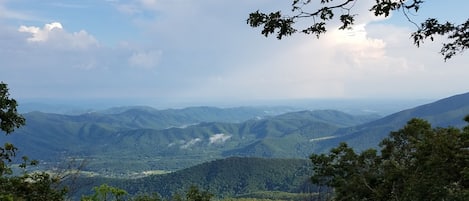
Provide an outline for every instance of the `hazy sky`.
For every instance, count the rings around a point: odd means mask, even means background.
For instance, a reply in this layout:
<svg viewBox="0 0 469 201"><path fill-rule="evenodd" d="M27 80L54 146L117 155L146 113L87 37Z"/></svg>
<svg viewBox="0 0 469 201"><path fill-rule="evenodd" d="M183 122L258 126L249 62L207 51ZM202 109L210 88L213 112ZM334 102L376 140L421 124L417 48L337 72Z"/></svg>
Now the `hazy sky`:
<svg viewBox="0 0 469 201"><path fill-rule="evenodd" d="M11 96L21 101L37 99L89 101L104 100L128 101L132 103L192 102L235 101L317 98L375 98L428 99L441 98L469 91L469 52L457 56L446 62L438 52L443 41L429 42L418 48L413 45L409 35L415 28L398 12L390 19L374 18L368 11L371 1L359 1L352 10L359 13L354 31L337 31L334 27L318 40L315 36L301 34L279 40L274 37L266 38L260 34L260 29L253 29L245 23L249 13L258 10L264 11L289 10L291 1L287 0L75 0L0 0L0 80L9 84ZM423 4L420 13L410 16L417 21L431 16L460 23L468 18L469 0L453 0L449 1L429 1Z"/></svg>

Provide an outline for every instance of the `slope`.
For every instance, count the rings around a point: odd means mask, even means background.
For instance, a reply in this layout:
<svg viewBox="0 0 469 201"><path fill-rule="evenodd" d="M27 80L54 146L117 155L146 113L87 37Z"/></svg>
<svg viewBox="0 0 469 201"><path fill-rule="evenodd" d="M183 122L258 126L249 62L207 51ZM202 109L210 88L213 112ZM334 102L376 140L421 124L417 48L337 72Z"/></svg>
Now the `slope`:
<svg viewBox="0 0 469 201"><path fill-rule="evenodd" d="M68 115L48 114L36 112L26 114L28 124L16 133L5 138L20 147L21 155L27 155L31 158L41 160L52 166L66 158L84 159L89 162L88 170L95 171L112 176L124 174L131 175L135 172L151 170L176 170L218 158L233 156L280 157L307 157L312 151L310 139L323 137L328 134L332 133L343 126L349 126L367 121L373 117L354 116L331 110L293 112L275 116L265 116L266 112L260 113L255 111L245 112L250 108L237 108L226 111L212 108L202 107L177 110L172 110L175 114L156 115L154 110L146 108L132 108L119 113L109 112L84 114L80 115ZM240 118L242 112L251 115L265 114L241 123L204 122L190 125L161 129L163 123L168 125L175 120L181 125L195 119L206 119L233 120Z"/></svg>
<svg viewBox="0 0 469 201"><path fill-rule="evenodd" d="M233 196L263 191L277 191L298 193L301 192L309 192L312 188L309 179L311 171L311 164L309 160L303 159L272 159L258 158L230 157L230 158L214 160L171 173L160 175L154 175L136 179L113 179L96 177L86 178L80 178L79 183L83 184L88 183L87 185L83 185L77 194L88 193L92 187L105 183L122 188L131 194L148 193L157 193L165 197L169 197L176 193L180 193L186 189L193 185L197 186L214 194L218 197Z"/></svg>
<svg viewBox="0 0 469 201"><path fill-rule="evenodd" d="M469 115L469 93L465 93L446 98L410 109L395 113L386 117L360 125L344 129L339 130L334 134L340 137L320 142L331 147L337 145L339 142L344 141L358 150L362 150L368 148L377 147L377 146L381 140L388 136L390 132L402 128L411 118L419 118L427 120L435 127L446 127L450 126L457 127L462 127L466 125L463 119L467 115ZM328 150L320 150L324 152Z"/></svg>

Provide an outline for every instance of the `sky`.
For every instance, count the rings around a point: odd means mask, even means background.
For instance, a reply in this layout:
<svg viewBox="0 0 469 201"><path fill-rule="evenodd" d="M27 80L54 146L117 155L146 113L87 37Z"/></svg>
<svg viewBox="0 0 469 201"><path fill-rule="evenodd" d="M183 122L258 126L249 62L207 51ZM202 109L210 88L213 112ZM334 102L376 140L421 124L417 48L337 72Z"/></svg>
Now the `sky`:
<svg viewBox="0 0 469 201"><path fill-rule="evenodd" d="M291 1L264 0L46 0L0 0L0 80L8 84L11 96L20 101L110 101L128 104L167 105L207 104L216 102L247 103L254 101L308 99L438 99L469 91L469 53L460 54L445 62L439 52L444 39L438 38L433 42L429 41L419 48L413 45L410 35L416 28L399 13L394 13L390 18L374 17L368 10L372 1L358 1L351 10L358 14L354 28L348 31L339 31L333 24L329 28L329 32L318 39L314 36L299 34L279 40L274 37L267 38L260 34L260 29L249 27L246 22L249 13L259 10L265 12L290 9ZM452 0L451 4L446 1L429 1L424 3L418 13L412 13L411 18L418 22L429 17L435 17L460 23L466 20L469 0Z"/></svg>

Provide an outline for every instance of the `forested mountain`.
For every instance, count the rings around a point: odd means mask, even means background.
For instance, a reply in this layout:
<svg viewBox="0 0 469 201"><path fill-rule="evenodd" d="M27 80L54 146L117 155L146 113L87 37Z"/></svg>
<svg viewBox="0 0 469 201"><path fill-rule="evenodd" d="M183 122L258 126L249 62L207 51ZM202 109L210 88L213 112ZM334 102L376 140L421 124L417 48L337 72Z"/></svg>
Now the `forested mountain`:
<svg viewBox="0 0 469 201"><path fill-rule="evenodd" d="M309 179L311 171L311 161L304 159L276 159L256 158L230 157L230 158L211 161L171 173L159 175L154 175L142 178L134 179L115 179L95 177L93 178L82 178L77 183L80 187L76 193L77 195L89 193L92 186L96 186L104 183L124 189L130 194L157 193L164 197L169 197L176 193L183 193L183 191L193 185L197 186L214 194L218 197L230 197L266 191L276 191L296 193L308 193L314 191Z"/></svg>
<svg viewBox="0 0 469 201"><path fill-rule="evenodd" d="M338 130L334 135L339 137L333 139L327 140L327 143L336 144L343 141L347 142L352 147L359 149L364 149L377 146L379 142L391 132L397 130L406 124L411 118L421 118L426 120L435 127L447 127L449 126L463 128L467 123L463 120L465 116L469 115L469 93L465 93L442 99L435 102L423 105L396 113L377 120L353 127Z"/></svg>
<svg viewBox="0 0 469 201"><path fill-rule="evenodd" d="M274 116L278 111L271 111L247 108L240 108L224 109L204 107L175 110L166 110L162 112L149 108L141 108L115 109L98 113L88 113L80 115L64 115L35 112L25 114L27 125L19 130L14 135L3 138L11 141L21 148L20 153L36 159L42 160L44 164L54 166L55 162L70 158L87 160L89 170L96 171L106 174L129 174L136 171L153 170L173 170L191 166L205 161L232 156L285 157L306 158L312 151L309 141L314 138L319 138L331 133L342 127L355 125L376 119L376 115L366 116L355 116L332 110L325 110L292 112ZM251 120L239 122L242 118Z"/></svg>
<svg viewBox="0 0 469 201"><path fill-rule="evenodd" d="M72 158L88 161L87 170L110 176L132 175L136 172L155 170L173 171L216 159L234 156L278 158L306 158L312 153L325 152L344 140L356 149L374 147L392 131L402 127L410 118L417 117L426 119L436 126L461 126L463 117L469 113L469 93L446 98L433 103L402 111L380 119L375 116L356 116L333 110L300 111L278 114L278 110L269 111L250 108L238 108L226 109L203 107L160 111L144 107L116 108L106 111L76 115L64 115L35 112L25 114L27 125L19 130L13 135L0 138L12 142L21 149L18 155L24 154L32 158L41 160L43 165L57 166L56 162L62 162L66 159Z"/></svg>
<svg viewBox="0 0 469 201"><path fill-rule="evenodd" d="M119 108L112 108L104 111L74 115L67 115L36 112L31 112L24 115L27 120L27 125L17 131L12 140L18 142L23 152L29 156L45 160L50 160L65 156L69 153L82 153L79 155L85 155L98 146L104 146L117 136L116 133L141 129L149 129L160 130L170 128L185 127L203 122L242 122L249 119L256 118L262 118L266 116L275 115L290 110L287 108L252 108L248 107L230 108L225 109L209 107L198 107L179 109L158 110L148 107L123 107Z"/></svg>
<svg viewBox="0 0 469 201"><path fill-rule="evenodd" d="M302 186L309 181L310 173L310 161L298 159L272 159L231 157L231 158L217 160L172 173L161 175L156 175L131 181L134 183L128 183L130 187L129 192L157 192L163 195L167 196L181 189L186 189L191 185L196 185L219 195L237 195L255 192L256 191L272 191L299 192L303 191Z"/></svg>

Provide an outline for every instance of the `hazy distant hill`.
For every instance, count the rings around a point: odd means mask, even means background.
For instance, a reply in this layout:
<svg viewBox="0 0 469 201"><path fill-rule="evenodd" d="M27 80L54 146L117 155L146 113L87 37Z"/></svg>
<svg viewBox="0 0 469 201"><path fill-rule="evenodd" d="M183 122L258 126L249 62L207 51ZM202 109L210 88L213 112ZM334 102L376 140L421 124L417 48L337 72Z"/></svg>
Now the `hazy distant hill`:
<svg viewBox="0 0 469 201"><path fill-rule="evenodd" d="M246 107L230 108L196 107L181 109L158 110L148 107L123 107L121 108L114 108L100 112L93 112L76 115L68 115L37 112L32 112L24 114L26 121L26 125L10 136L5 139L12 138L22 150L38 150L31 153L33 154L41 150L47 149L53 153L43 155L39 155L42 159L43 156L54 158L62 152L71 151L82 151L83 147L110 142L108 137L115 137L114 133L121 131L140 129L154 129L158 130L175 127L185 127L203 122L240 122L254 118L261 118L286 112L292 109L284 107L268 107L262 108Z"/></svg>

